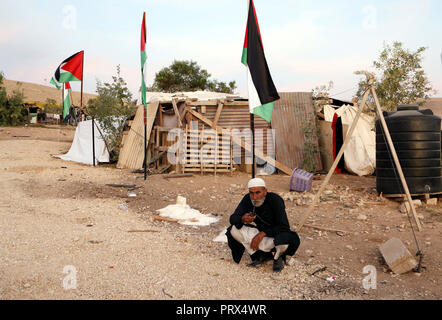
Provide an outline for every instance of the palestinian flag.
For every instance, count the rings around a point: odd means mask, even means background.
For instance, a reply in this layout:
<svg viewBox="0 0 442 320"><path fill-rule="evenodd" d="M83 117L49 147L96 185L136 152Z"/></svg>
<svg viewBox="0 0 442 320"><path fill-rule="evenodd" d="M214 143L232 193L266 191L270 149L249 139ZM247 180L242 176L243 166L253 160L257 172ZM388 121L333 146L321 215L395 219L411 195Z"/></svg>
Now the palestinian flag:
<svg viewBox="0 0 442 320"><path fill-rule="evenodd" d="M62 83L73 81L83 81L83 65L84 51L81 51L68 58L63 61L56 70L54 75L51 80L50 83L57 87L57 89L62 88Z"/></svg>
<svg viewBox="0 0 442 320"><path fill-rule="evenodd" d="M248 19L245 37L244 47L242 57L242 62L248 69L248 82L249 104L250 112L266 120L267 122L271 122L274 102L280 98L274 84L265 58L263 46L257 18L254 5L252 0L250 0L248 11Z"/></svg>
<svg viewBox="0 0 442 320"><path fill-rule="evenodd" d="M65 82L67 83L64 83L63 97L63 119L65 119L68 114L69 116L69 113L71 105L70 97L71 87L69 82Z"/></svg>
<svg viewBox="0 0 442 320"><path fill-rule="evenodd" d="M143 17L141 29L141 69L142 77L141 92L141 96L142 102L145 107L145 111L147 107L146 94L145 72L147 62L146 41L147 36L146 32L146 15L144 12ZM146 116L146 111L145 114Z"/></svg>

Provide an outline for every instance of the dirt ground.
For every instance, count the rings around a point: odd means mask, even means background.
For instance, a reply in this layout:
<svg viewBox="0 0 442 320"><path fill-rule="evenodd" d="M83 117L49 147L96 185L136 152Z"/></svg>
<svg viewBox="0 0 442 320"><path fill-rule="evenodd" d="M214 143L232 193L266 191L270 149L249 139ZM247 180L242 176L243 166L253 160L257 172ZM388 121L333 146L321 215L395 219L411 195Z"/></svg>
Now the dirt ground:
<svg viewBox="0 0 442 320"><path fill-rule="evenodd" d="M260 300L315 299L402 299L439 300L442 296L441 282L442 276L442 205L417 207L424 228L420 233L415 229L419 247L424 253L421 272L396 275L391 272L380 254L379 246L390 238L398 237L414 255L417 249L408 217L398 210L399 202L378 197L375 189L376 177L359 177L345 174L333 176L320 204L308 220L307 225L340 231L327 231L305 226L300 233L301 245L295 256L293 265L286 265L281 274L273 274L271 261L258 269L247 268L250 258L245 254L239 265L234 264L227 243L212 241L228 224L228 218L245 193L249 175L242 173L230 175L196 175L184 178L166 179L161 175L149 176L147 180L129 170L120 170L111 165L88 166L51 157L68 151L75 132L72 127L36 127L0 128L0 230L2 237L0 244L0 299L256 299ZM289 175L264 176L270 190L284 197L292 230L298 223L326 175L316 175L312 192L306 193L289 192ZM217 214L221 221L208 227L193 227L152 219L157 210L175 202L178 195L186 197L188 205L206 214ZM364 290L363 279L369 275L362 271L367 264L376 268L376 289ZM141 188L133 190L111 187L105 184L133 184ZM128 197L129 192L135 192L137 197ZM331 276L336 277L332 283L326 280Z"/></svg>

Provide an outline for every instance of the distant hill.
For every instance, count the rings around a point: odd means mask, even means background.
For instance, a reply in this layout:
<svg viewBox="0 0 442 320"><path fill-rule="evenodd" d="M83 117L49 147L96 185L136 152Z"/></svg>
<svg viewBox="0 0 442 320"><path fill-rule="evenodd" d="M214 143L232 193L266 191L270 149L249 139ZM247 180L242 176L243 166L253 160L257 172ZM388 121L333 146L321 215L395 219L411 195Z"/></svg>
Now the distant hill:
<svg viewBox="0 0 442 320"><path fill-rule="evenodd" d="M442 98L430 98L427 102L421 109L431 109L435 115L436 115L442 118Z"/></svg>
<svg viewBox="0 0 442 320"><path fill-rule="evenodd" d="M47 86L33 83L18 81L3 79L3 85L6 89L7 95L12 94L13 90L19 89L23 90L24 96L24 101L26 102L45 103L47 99L53 99L61 104L62 96L61 90L58 90L54 87ZM76 106L80 106L80 92L72 91L73 104ZM83 105L87 105L89 99L97 97L97 95L83 92Z"/></svg>

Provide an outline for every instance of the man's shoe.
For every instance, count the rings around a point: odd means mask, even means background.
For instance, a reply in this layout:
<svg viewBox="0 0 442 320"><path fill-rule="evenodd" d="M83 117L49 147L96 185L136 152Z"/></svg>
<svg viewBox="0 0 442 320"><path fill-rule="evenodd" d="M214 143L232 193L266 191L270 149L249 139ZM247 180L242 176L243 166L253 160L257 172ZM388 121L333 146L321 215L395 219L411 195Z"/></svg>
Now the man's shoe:
<svg viewBox="0 0 442 320"><path fill-rule="evenodd" d="M261 252L259 251L252 255L252 258L254 258L251 263L246 266L253 267L257 267L261 266L264 262L268 261L273 260L273 254L270 252Z"/></svg>
<svg viewBox="0 0 442 320"><path fill-rule="evenodd" d="M257 268L262 265L263 261L258 259L259 260L255 260L253 261L249 264L246 265L249 267L253 267Z"/></svg>
<svg viewBox="0 0 442 320"><path fill-rule="evenodd" d="M283 260L282 256L281 256L276 260L274 260L273 265L273 272L280 272L282 271L284 267Z"/></svg>

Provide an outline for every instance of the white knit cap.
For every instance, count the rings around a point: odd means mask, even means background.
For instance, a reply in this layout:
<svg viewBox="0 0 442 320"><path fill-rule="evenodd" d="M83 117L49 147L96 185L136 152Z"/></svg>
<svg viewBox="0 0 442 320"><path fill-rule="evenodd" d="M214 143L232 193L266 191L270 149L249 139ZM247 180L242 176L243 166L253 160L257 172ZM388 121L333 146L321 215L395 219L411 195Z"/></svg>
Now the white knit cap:
<svg viewBox="0 0 442 320"><path fill-rule="evenodd" d="M248 183L248 188L259 187L266 187L265 181L263 179L259 178L253 178L255 179L251 179Z"/></svg>

